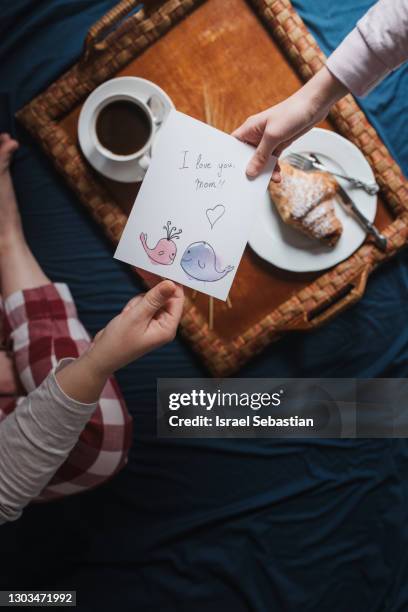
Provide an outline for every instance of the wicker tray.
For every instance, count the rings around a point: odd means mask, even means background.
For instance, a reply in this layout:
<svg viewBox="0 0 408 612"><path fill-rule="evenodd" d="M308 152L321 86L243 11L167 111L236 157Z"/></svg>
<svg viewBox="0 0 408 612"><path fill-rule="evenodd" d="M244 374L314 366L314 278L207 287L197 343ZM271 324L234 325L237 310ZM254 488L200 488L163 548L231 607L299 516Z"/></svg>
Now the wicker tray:
<svg viewBox="0 0 408 612"><path fill-rule="evenodd" d="M138 184L126 185L105 179L93 171L84 159L77 145L77 121L81 106L88 94L102 82L115 76L132 75L153 80L168 92L178 109L201 119L205 118L203 98L204 87L212 101L213 115L218 117L218 126L229 131L247 116L287 97L320 68L324 60L323 54L288 0L205 0L170 0L156 8L144 9L127 18L128 13L138 4L137 0L123 0L90 30L85 42L84 54L78 63L18 113L17 117L35 137L113 243L117 244L138 189ZM313 329L337 315L363 295L368 276L380 263L394 255L408 240L408 186L399 168L351 96L347 96L335 106L331 114L332 123L324 122L322 126L330 129L334 127L362 150L372 167L381 187L376 224L388 238L388 251L383 253L367 240L349 259L323 274L292 274L283 272L259 259L249 248L245 252L230 294L232 307L215 300L213 328L209 326L209 301L207 295L187 293L186 307L181 326L182 332L213 374L219 376L232 374L247 360L288 331Z"/></svg>

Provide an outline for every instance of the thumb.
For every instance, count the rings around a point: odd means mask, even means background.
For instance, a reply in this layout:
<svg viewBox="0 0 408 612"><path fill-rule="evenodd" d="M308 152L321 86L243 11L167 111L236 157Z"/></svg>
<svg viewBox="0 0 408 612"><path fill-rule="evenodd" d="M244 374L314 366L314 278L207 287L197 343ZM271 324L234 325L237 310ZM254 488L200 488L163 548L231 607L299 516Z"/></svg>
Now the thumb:
<svg viewBox="0 0 408 612"><path fill-rule="evenodd" d="M147 318L153 318L158 311L163 307L174 294L176 290L176 284L169 280L166 280L161 282L147 292L144 296L140 304L140 308Z"/></svg>
<svg viewBox="0 0 408 612"><path fill-rule="evenodd" d="M247 122L245 122L242 124L231 133L231 135L239 140L246 142L248 138L248 134L250 130L247 125Z"/></svg>
<svg viewBox="0 0 408 612"><path fill-rule="evenodd" d="M265 130L262 138L256 150L247 167L246 172L247 176L251 177L255 177L259 174L266 164L270 157L273 151L277 144L276 139L269 134Z"/></svg>

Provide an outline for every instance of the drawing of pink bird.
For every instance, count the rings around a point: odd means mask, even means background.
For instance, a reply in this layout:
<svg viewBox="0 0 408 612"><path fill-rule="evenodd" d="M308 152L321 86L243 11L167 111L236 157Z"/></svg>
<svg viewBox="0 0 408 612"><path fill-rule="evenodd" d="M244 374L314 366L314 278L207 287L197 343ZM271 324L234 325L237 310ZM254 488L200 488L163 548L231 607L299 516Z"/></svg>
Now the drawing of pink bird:
<svg viewBox="0 0 408 612"><path fill-rule="evenodd" d="M178 230L175 226L171 227L171 221L168 221L166 225L162 227L166 232L166 238L162 238L159 240L154 248L149 248L147 244L147 233L140 233L140 239L143 247L151 262L156 264L169 265L173 263L177 253L177 248L175 242L172 240L179 239L180 234L182 233L182 229Z"/></svg>

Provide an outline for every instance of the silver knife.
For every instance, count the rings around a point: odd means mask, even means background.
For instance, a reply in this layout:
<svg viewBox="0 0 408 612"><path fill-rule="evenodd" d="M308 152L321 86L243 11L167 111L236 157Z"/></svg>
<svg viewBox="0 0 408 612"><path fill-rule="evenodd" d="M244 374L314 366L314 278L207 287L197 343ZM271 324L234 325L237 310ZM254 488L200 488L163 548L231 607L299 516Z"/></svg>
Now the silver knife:
<svg viewBox="0 0 408 612"><path fill-rule="evenodd" d="M331 175L338 185L338 192L345 205L351 209L366 231L373 236L376 245L383 251L385 251L387 247L387 238L381 234L372 222L370 222L355 204L349 195L346 191L335 178L333 175ZM318 157L314 154L310 152L310 156L314 158L319 164L324 166ZM330 169L326 171L330 173Z"/></svg>

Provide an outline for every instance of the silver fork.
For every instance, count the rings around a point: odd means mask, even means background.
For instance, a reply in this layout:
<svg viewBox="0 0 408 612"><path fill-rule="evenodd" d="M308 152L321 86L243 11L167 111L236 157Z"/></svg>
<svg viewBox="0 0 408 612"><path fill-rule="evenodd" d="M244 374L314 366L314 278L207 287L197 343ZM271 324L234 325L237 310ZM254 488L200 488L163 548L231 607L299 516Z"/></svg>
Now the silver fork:
<svg viewBox="0 0 408 612"><path fill-rule="evenodd" d="M345 179L355 188L361 188L369 194L374 195L378 193L379 187L377 183L368 183L356 178L329 170L322 164L306 154L290 153L287 158L291 164L295 167L305 171L318 170L327 172L337 177Z"/></svg>

